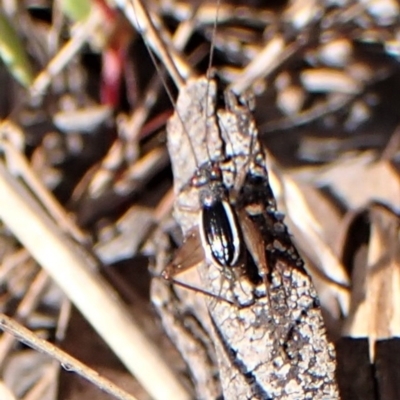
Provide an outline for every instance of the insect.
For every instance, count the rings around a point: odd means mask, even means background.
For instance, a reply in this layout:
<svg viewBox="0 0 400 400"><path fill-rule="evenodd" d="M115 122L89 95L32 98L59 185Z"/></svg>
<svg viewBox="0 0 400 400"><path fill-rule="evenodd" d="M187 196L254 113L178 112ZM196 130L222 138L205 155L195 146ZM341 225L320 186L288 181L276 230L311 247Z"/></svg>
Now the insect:
<svg viewBox="0 0 400 400"><path fill-rule="evenodd" d="M199 255L204 258L232 281L238 276L247 274L246 267L248 255L247 247L244 242L249 233L243 234L243 216L240 211L241 206L239 203L244 174L238 174L239 168L245 172L249 169L248 160L248 153L252 144L252 136L247 136L245 148L240 150L240 155L234 153L239 150L232 147L229 151L223 138L214 137L213 144L209 143L209 129L202 128L203 144L188 147L193 147L195 163L191 172L192 175L182 187L177 187L177 192L184 192L190 195L190 201L183 200L187 204L177 205L174 211L186 213L185 219L194 223L187 227L191 240L187 242L187 246L194 246L197 239L197 247L201 247L203 251ZM167 267L164 273L164 277L169 278L174 274L185 268L178 262ZM203 95L210 91L210 83L206 80L193 81L192 89L199 90L205 89ZM181 131L188 137L188 132L183 124ZM178 169L188 172L191 170L182 166ZM260 241L260 238L253 235L253 241ZM193 218L193 213L197 213L199 218ZM175 140L170 139L171 147ZM215 91L215 83L211 90ZM176 149L169 149L174 153ZM253 279L258 274L253 274ZM178 120L183 117L179 115Z"/></svg>
<svg viewBox="0 0 400 400"><path fill-rule="evenodd" d="M172 164L175 197L174 216L185 238L173 262L164 271L164 277L170 277L184 271L190 271L189 286L201 287L213 296L198 296L195 292L176 288L174 295L155 281L152 298L161 315L165 329L174 340L188 363L200 397L213 398L223 395L226 399L247 398L258 399L339 398L334 378L335 360L333 346L327 340L316 293L279 213L269 182L264 153L250 108L251 101L245 96L239 96L228 90L224 94L224 102L218 94L217 82L206 77L188 79L181 87L174 114L169 121L167 142ZM166 257L158 257L161 267Z"/></svg>

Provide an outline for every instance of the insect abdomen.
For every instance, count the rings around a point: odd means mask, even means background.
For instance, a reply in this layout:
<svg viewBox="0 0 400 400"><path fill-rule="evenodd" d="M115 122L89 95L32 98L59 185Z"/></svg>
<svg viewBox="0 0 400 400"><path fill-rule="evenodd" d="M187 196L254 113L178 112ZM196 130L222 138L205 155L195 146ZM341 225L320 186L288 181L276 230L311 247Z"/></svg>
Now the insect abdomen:
<svg viewBox="0 0 400 400"><path fill-rule="evenodd" d="M223 267L235 266L238 260L240 253L240 241L238 228L235 216L231 207L228 202L219 200L203 206L201 219L202 227L202 237L205 245L208 251L207 252L216 263Z"/></svg>

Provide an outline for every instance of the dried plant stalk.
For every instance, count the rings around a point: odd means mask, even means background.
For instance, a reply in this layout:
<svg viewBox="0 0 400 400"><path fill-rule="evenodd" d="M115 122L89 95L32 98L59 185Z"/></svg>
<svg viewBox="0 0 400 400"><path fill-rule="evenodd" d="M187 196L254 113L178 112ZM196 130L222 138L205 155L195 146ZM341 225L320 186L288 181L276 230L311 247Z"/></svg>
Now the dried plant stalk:
<svg viewBox="0 0 400 400"><path fill-rule="evenodd" d="M0 166L0 217L37 261L57 283L128 368L155 398L163 399L168 392L175 398L187 399L189 396L166 364L156 348L147 338L129 316L129 312L115 294L111 287L95 272L92 261L86 256L84 252L63 234L54 222L50 219L28 191L16 180L9 173L2 163ZM158 385L154 385L154 372L160 380Z"/></svg>
<svg viewBox="0 0 400 400"><path fill-rule="evenodd" d="M136 400L136 398L117 387L107 379L103 377L93 370L80 362L73 357L58 348L52 344L44 340L39 338L33 333L4 314L0 314L0 329L14 336L34 349L47 354L55 359L57 359L66 370L73 371L94 384L106 392L112 395L117 399L122 400Z"/></svg>

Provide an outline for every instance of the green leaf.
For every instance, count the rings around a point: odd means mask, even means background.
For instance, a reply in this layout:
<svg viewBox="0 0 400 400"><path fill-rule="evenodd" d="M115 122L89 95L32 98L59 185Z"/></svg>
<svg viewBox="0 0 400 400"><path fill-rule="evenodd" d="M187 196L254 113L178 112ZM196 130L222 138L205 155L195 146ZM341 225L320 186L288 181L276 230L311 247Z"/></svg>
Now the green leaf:
<svg viewBox="0 0 400 400"><path fill-rule="evenodd" d="M33 82L33 75L30 63L25 49L20 40L17 33L6 16L0 12L0 57L16 80L25 87L27 87Z"/></svg>
<svg viewBox="0 0 400 400"><path fill-rule="evenodd" d="M62 12L74 21L81 21L85 19L89 16L91 8L91 0L61 0L60 4Z"/></svg>

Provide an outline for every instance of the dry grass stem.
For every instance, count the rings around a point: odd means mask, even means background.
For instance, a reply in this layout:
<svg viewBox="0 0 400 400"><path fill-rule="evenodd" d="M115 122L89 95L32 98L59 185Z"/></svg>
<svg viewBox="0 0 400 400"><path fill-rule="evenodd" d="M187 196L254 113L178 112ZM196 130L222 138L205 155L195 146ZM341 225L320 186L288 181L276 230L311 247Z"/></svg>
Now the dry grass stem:
<svg viewBox="0 0 400 400"><path fill-rule="evenodd" d="M168 32L163 26L160 20L150 11L145 8L143 3L139 0L128 1L126 0L114 0L117 5L124 11L126 16L133 26L137 28L138 32L144 33L150 47L160 58L170 74L178 88L184 84L184 80L188 78L190 73L191 69L186 62L178 53L172 44L172 40Z"/></svg>
<svg viewBox="0 0 400 400"><path fill-rule="evenodd" d="M59 285L65 293L99 333L126 366L139 380L154 397L161 399L168 393L173 394L176 399L187 399L188 396L154 346L134 323L122 303L118 300L111 287L94 271L92 262L68 239L45 213L23 186L13 178L2 164L0 164L0 192L4 195L0 196L0 217L37 261ZM155 370L160 383L155 386L154 377Z"/></svg>
<svg viewBox="0 0 400 400"><path fill-rule="evenodd" d="M107 379L101 376L95 371L80 362L73 357L58 348L51 343L39 338L30 331L10 318L3 314L0 314L0 329L12 335L17 339L22 341L30 347L41 352L46 354L60 362L62 367L68 371L72 371L78 374L87 380L93 383L102 390L112 395L117 399L122 400L136 400L136 398L117 387Z"/></svg>
<svg viewBox="0 0 400 400"><path fill-rule="evenodd" d="M35 278L33 282L30 286L25 295L23 299L17 308L15 313L13 317L22 324L27 320L41 298L42 293L46 288L49 282L49 277L47 273L42 269ZM0 339L0 364L3 364L5 358L9 353L14 343L14 336L8 334L4 334Z"/></svg>

